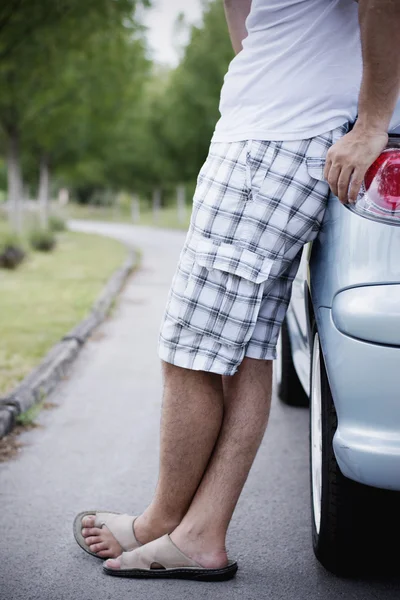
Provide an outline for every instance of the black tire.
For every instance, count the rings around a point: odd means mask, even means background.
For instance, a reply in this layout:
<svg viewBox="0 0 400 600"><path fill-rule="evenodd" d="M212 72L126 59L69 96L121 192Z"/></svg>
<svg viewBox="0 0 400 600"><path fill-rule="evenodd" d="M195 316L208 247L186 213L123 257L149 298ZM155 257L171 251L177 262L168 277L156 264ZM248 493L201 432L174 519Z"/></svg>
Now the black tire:
<svg viewBox="0 0 400 600"><path fill-rule="evenodd" d="M337 427L337 417L324 362L321 350L320 355L322 451L321 488L321 515L319 532L316 526L315 519L312 476L312 445L310 425L310 467L312 538L314 553L323 566L334 574L345 576L355 576L367 571L382 572L396 568L395 553L391 552L391 543L399 534L399 519L397 515L400 498L400 493L365 486L345 477L340 470L333 449L333 440ZM310 424L313 418L313 374L311 369L310 404ZM317 332L314 328L312 339L314 356Z"/></svg>
<svg viewBox="0 0 400 600"><path fill-rule="evenodd" d="M278 385L278 395L281 401L289 406L300 407L307 407L309 404L309 400L300 381L296 372L292 357L291 345L286 318L282 326L281 332L280 359L280 373L277 373Z"/></svg>

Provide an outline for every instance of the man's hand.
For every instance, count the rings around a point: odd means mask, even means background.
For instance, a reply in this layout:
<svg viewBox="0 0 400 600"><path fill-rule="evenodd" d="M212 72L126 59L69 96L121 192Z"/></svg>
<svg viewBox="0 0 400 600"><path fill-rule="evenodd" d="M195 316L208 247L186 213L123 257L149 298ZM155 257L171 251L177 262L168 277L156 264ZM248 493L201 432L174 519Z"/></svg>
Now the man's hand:
<svg viewBox="0 0 400 600"><path fill-rule="evenodd" d="M327 154L326 164L324 174L325 178L328 182L332 191L339 199L343 204L356 202L357 197L364 177L367 170L378 157L387 144L388 140L388 135L385 131L365 129L356 125L352 131L351 131L332 146Z"/></svg>
<svg viewBox="0 0 400 600"><path fill-rule="evenodd" d="M325 176L334 194L338 196L342 203L355 202L365 173L387 144L389 124L396 104L399 98L400 82L400 0L359 0L359 16L363 63L363 73L358 108L358 118L353 130L332 146L327 155Z"/></svg>

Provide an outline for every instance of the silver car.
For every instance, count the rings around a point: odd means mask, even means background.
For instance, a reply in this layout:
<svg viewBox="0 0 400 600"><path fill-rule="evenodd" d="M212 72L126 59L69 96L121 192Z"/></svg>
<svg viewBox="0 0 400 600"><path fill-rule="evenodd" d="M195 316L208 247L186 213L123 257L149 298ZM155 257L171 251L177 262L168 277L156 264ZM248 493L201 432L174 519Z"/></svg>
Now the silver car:
<svg viewBox="0 0 400 600"><path fill-rule="evenodd" d="M316 556L325 567L336 574L353 574L365 565L373 550L383 553L391 539L398 543L400 515L400 194L400 136L391 136L387 148L367 173L356 204L343 206L336 197L331 196L319 237L304 248L298 275L293 285L292 299L282 329L275 368L281 401L294 406L310 406L310 467L313 547Z"/></svg>

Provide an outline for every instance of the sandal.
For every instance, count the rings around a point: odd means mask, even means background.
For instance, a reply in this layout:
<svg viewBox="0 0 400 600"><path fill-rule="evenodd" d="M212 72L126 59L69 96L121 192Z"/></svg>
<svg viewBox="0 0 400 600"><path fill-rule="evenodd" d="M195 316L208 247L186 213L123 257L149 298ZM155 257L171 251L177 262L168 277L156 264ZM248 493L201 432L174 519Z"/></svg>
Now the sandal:
<svg viewBox="0 0 400 600"><path fill-rule="evenodd" d="M74 518L73 529L75 540L82 549L96 558L105 559L99 556L88 547L82 534L82 519L87 516L95 516L95 523L94 527L101 528L105 525L126 553L136 549L141 546L134 534L134 523L137 518L124 514L109 512L85 511L80 513Z"/></svg>
<svg viewBox="0 0 400 600"><path fill-rule="evenodd" d="M237 562L229 561L227 567L216 569L204 568L180 551L168 534L143 546L133 552L124 552L121 556L121 569L113 569L103 565L103 570L106 574L119 577L134 578L177 579L184 579L208 582L225 581L233 578L238 570Z"/></svg>

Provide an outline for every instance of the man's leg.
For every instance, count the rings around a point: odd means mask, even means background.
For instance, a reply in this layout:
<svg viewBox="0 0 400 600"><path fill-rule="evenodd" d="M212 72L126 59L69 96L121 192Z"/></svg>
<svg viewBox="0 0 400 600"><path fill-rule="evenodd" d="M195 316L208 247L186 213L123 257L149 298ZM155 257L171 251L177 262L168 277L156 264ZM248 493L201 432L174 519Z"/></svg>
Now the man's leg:
<svg viewBox="0 0 400 600"><path fill-rule="evenodd" d="M227 560L225 545L226 533L236 505L263 437L268 420L271 401L272 377L272 362L245 358L236 375L223 378L224 398L224 416L217 443L202 479L188 510L171 537L180 550L206 568L220 568L226 566ZM171 509L175 500L180 501L180 509L187 508L187 503L198 484L190 480L190 473L197 478L206 465L217 427L209 428L211 419L218 417L219 426L221 415L212 404L217 398L216 394L211 392L209 382L206 389L195 389L200 379L194 372L188 371L186 380L190 385L197 408L190 404L186 420L183 424L175 413L169 421L187 429L188 433L177 446L173 435L166 434L164 425L164 442L162 450L165 474L175 473L177 488L168 493L168 480L161 474L158 492L158 507L163 506L162 493L168 494L167 504ZM108 568L119 568L119 560L107 562ZM188 396L188 387L183 390L183 406ZM203 373L203 384L209 381L210 374ZM195 417L189 410L195 410L200 416ZM203 446L199 457L199 446ZM203 431L196 429L203 426ZM156 510L156 503L151 510Z"/></svg>
<svg viewBox="0 0 400 600"><path fill-rule="evenodd" d="M144 544L173 531L186 513L203 475L209 461L221 428L224 406L222 376L214 374L184 369L163 362L164 378L164 392L161 425L160 467L158 483L154 497L150 505L134 524L135 534L138 540ZM102 557L115 557L120 555L123 550L107 528L94 528L94 517L85 517L83 534L91 550Z"/></svg>
<svg viewBox="0 0 400 600"><path fill-rule="evenodd" d="M205 567L219 568L227 564L225 545L226 535L233 513L264 435L268 421L271 403L272 379L272 362L245 358L237 374L231 378L224 378L225 412L222 429L212 458L187 514L172 535L172 539L181 550Z"/></svg>

